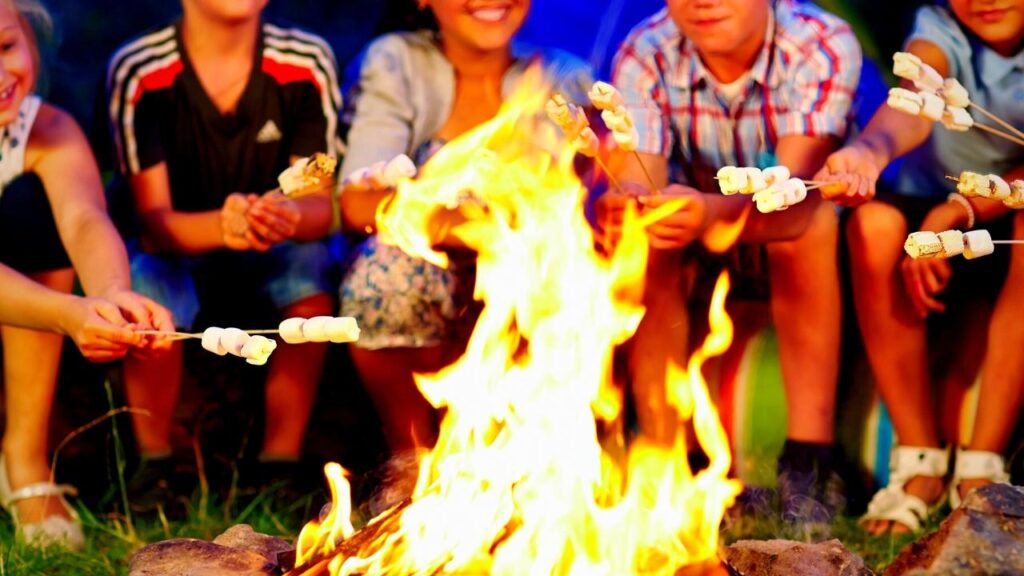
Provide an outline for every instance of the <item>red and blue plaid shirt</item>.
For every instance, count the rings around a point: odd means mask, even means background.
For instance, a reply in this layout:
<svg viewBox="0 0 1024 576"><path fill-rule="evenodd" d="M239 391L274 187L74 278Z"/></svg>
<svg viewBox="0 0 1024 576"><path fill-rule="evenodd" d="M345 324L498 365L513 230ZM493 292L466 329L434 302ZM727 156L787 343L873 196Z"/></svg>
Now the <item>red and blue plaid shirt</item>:
<svg viewBox="0 0 1024 576"><path fill-rule="evenodd" d="M613 82L623 94L640 134L639 151L670 158L674 179L706 191L717 190L712 177L724 165L749 166L770 163L778 139L791 135L845 137L852 117L851 103L858 83L862 61L859 45L847 23L813 5L792 0L776 0L763 48L752 66L738 97L730 103L719 89L717 81L704 66L695 47L682 34L665 9L639 24L629 35L616 56L613 68Z"/></svg>

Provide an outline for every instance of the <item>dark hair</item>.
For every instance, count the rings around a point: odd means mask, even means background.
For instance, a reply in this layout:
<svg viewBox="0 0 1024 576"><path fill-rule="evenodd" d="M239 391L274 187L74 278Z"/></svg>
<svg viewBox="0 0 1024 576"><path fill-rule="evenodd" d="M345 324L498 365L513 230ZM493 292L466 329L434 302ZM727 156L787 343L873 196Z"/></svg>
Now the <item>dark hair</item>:
<svg viewBox="0 0 1024 576"><path fill-rule="evenodd" d="M388 0L386 3L377 26L376 35L399 31L428 30L439 31L439 26L431 8L420 9L418 0Z"/></svg>
<svg viewBox="0 0 1024 576"><path fill-rule="evenodd" d="M45 89L47 79L44 64L44 56L48 56L54 40L54 30L53 21L45 6L38 0L6 0L7 5L17 13L20 24L30 45L30 50L36 74L36 86L31 87L39 91Z"/></svg>

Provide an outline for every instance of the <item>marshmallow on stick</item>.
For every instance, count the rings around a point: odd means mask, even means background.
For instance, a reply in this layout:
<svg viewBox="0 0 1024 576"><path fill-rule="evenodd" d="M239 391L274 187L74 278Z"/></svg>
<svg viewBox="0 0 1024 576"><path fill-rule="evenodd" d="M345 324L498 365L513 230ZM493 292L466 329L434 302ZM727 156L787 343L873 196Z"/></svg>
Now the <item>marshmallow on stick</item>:
<svg viewBox="0 0 1024 576"><path fill-rule="evenodd" d="M316 153L309 157L303 158L298 160L278 176L278 183L283 193L287 196L293 196L308 190L317 188L320 184L334 174L337 162L335 157L322 153Z"/></svg>
<svg viewBox="0 0 1024 576"><path fill-rule="evenodd" d="M994 253L994 243L989 232L983 229L977 229L965 233L958 230L949 230L937 233L926 231L922 231L911 233L906 240L904 247L909 256L914 259L927 258L950 258L961 254L967 259L974 259Z"/></svg>
<svg viewBox="0 0 1024 576"><path fill-rule="evenodd" d="M352 191L365 191L373 189L387 189L396 187L401 179L415 177L417 173L416 167L412 160L404 154L400 154L386 162L380 161L352 172L343 180L343 188Z"/></svg>
<svg viewBox="0 0 1024 576"><path fill-rule="evenodd" d="M299 317L288 318L282 321L279 326L279 333L283 341L290 344L299 344L309 342L320 342L343 343L353 342L358 340L360 333L356 320L351 317L337 317L320 316L307 319Z"/></svg>

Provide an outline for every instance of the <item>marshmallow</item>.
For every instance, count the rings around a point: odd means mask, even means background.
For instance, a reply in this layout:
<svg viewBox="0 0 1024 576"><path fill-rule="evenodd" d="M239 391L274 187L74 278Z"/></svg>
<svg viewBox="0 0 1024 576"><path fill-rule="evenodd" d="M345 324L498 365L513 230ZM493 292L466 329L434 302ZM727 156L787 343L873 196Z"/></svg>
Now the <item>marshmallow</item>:
<svg viewBox="0 0 1024 576"><path fill-rule="evenodd" d="M759 191L754 194L752 198L756 204L757 209L763 213L769 213L785 209L787 207L785 193L780 190L776 187L771 187Z"/></svg>
<svg viewBox="0 0 1024 576"><path fill-rule="evenodd" d="M600 152L600 142L592 129L588 125L572 143L573 147L582 155L593 158Z"/></svg>
<svg viewBox="0 0 1024 576"><path fill-rule="evenodd" d="M963 233L958 230L947 230L936 234L942 245L941 257L948 258L962 254L964 249Z"/></svg>
<svg viewBox="0 0 1024 576"><path fill-rule="evenodd" d="M780 184L790 179L790 170L785 166L773 166L763 170L762 172L765 178L766 183L770 185L776 184Z"/></svg>
<svg viewBox="0 0 1024 576"><path fill-rule="evenodd" d="M914 82L914 86L920 91L931 93L938 93L943 87L944 79L935 69L928 65L922 63L920 68L919 76Z"/></svg>
<svg viewBox="0 0 1024 576"><path fill-rule="evenodd" d="M910 257L915 259L933 257L940 255L943 251L943 246L941 241L936 233L927 231L918 231L910 234L907 239L904 245L904 249Z"/></svg>
<svg viewBox="0 0 1024 576"><path fill-rule="evenodd" d="M384 161L379 161L372 164L368 167L367 177L367 181L372 188L381 189L389 188L389 183L386 178L385 171L388 163Z"/></svg>
<svg viewBox="0 0 1024 576"><path fill-rule="evenodd" d="M386 181L387 187L392 188L396 187L401 179L412 178L417 174L417 168L411 159L404 154L399 154L389 161L384 168L384 180Z"/></svg>
<svg viewBox="0 0 1024 576"><path fill-rule="evenodd" d="M963 236L964 247L963 252L965 259L973 259L992 254L994 250L994 245L991 236L987 230L981 229L966 232Z"/></svg>
<svg viewBox="0 0 1024 576"><path fill-rule="evenodd" d="M902 88L891 88L887 100L887 105L892 108L898 111L913 115L920 114L923 102L921 97L918 93Z"/></svg>
<svg viewBox="0 0 1024 576"><path fill-rule="evenodd" d="M1004 205L1012 209L1020 209L1024 208L1024 181L1020 180L1013 180L1010 184L1011 191L1009 197L1003 200Z"/></svg>
<svg viewBox="0 0 1024 576"><path fill-rule="evenodd" d="M352 172L343 179L343 189L354 191L365 191L370 189L369 182L369 167L363 167Z"/></svg>
<svg viewBox="0 0 1024 576"><path fill-rule="evenodd" d="M247 363L254 365L265 365L271 354L277 347L277 343L273 340L260 335L252 335L246 342L240 351L240 355L245 358Z"/></svg>
<svg viewBox="0 0 1024 576"><path fill-rule="evenodd" d="M805 200L807 196L807 190L805 182L801 179L797 178L790 178L783 183L783 188L785 191L788 205L793 205Z"/></svg>
<svg viewBox="0 0 1024 576"><path fill-rule="evenodd" d="M223 357L227 352L224 346L222 346L220 341L224 331L224 329L217 327L210 327L203 331L201 342L203 349Z"/></svg>
<svg viewBox="0 0 1024 576"><path fill-rule="evenodd" d="M240 356L242 349L247 341L251 338L248 334L241 330L236 328L227 328L223 330L220 339L220 345L229 353L236 356Z"/></svg>
<svg viewBox="0 0 1024 576"><path fill-rule="evenodd" d="M990 193L990 183L987 176L967 171L963 171L958 180L957 191L965 197L988 196Z"/></svg>
<svg viewBox="0 0 1024 576"><path fill-rule="evenodd" d="M627 132L621 132L615 131L612 133L615 141L620 149L627 152L635 151L639 144L639 135L635 127Z"/></svg>
<svg viewBox="0 0 1024 576"><path fill-rule="evenodd" d="M287 196L301 191L302 189L320 184L323 179L331 177L334 173L338 162L335 157L322 153L316 153L309 157L299 159L279 175L278 182L282 192Z"/></svg>
<svg viewBox="0 0 1024 576"><path fill-rule="evenodd" d="M288 344L299 344L309 342L303 333L303 326L306 321L306 318L296 317L292 317L281 321L278 328L281 339Z"/></svg>
<svg viewBox="0 0 1024 576"><path fill-rule="evenodd" d="M602 119L608 128L614 132L628 132L634 129L634 123L630 114L623 106L612 110L604 110L601 114Z"/></svg>
<svg viewBox="0 0 1024 576"><path fill-rule="evenodd" d="M990 185L988 197L994 200L1002 201L1009 197L1011 193L1011 190L1009 185L1004 179L997 175L993 174L989 174L988 177Z"/></svg>
<svg viewBox="0 0 1024 576"><path fill-rule="evenodd" d="M974 124L973 118L965 108L947 105L941 119L942 124L946 129L959 132L964 132L970 129Z"/></svg>
<svg viewBox="0 0 1024 576"><path fill-rule="evenodd" d="M329 340L326 329L327 322L332 318L328 316L316 316L306 320L303 324L302 329L303 336L310 342L326 342Z"/></svg>
<svg viewBox="0 0 1024 576"><path fill-rule="evenodd" d="M740 170L744 171L747 177L747 187L739 192L742 194L753 194L769 187L763 172L759 168L747 167L745 168L741 168Z"/></svg>
<svg viewBox="0 0 1024 576"><path fill-rule="evenodd" d="M562 95L557 93L552 95L545 105L545 110L548 116L552 121L563 129L572 122L573 116L569 108L569 104Z"/></svg>
<svg viewBox="0 0 1024 576"><path fill-rule="evenodd" d="M929 92L921 91L917 94L922 97L922 105L919 115L931 121L936 122L941 120L946 107L945 101L937 95Z"/></svg>
<svg viewBox="0 0 1024 576"><path fill-rule="evenodd" d="M725 195L732 195L740 192L746 189L748 182L747 172L742 169L732 166L726 166L719 169L716 175L721 191Z"/></svg>
<svg viewBox="0 0 1024 576"><path fill-rule="evenodd" d="M893 73L898 77L912 81L916 81L920 76L920 70L923 64L920 58L911 53L905 52L898 52L893 55Z"/></svg>
<svg viewBox="0 0 1024 576"><path fill-rule="evenodd" d="M613 110L624 105L624 101L621 95L614 86L603 81L599 81L594 83L588 94L589 98L596 108L603 110Z"/></svg>
<svg viewBox="0 0 1024 576"><path fill-rule="evenodd" d="M947 105L958 108L967 108L970 104L970 100L968 92L964 86L959 81L954 78L946 78L943 83L942 91L942 95Z"/></svg>
<svg viewBox="0 0 1024 576"><path fill-rule="evenodd" d="M349 317L334 317L326 321L325 326L325 330L328 340L332 343L345 343L357 341L361 332L355 318Z"/></svg>
<svg viewBox="0 0 1024 576"><path fill-rule="evenodd" d="M293 194L304 187L305 181L303 174L310 158L301 158L292 165L281 172L278 178L278 183L281 190L285 195Z"/></svg>

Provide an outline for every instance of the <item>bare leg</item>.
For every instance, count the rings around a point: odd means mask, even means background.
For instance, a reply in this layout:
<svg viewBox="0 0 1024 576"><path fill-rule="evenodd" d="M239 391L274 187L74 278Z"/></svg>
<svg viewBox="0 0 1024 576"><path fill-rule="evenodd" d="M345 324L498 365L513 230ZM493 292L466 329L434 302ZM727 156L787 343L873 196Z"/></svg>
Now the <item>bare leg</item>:
<svg viewBox="0 0 1024 576"><path fill-rule="evenodd" d="M841 305L837 257L838 229L837 217L830 203L821 203L807 231L795 241L768 243L771 289L771 303L773 319L779 337L780 359L788 407L787 439L830 445L834 442L834 411L839 365Z"/></svg>
<svg viewBox="0 0 1024 576"><path fill-rule="evenodd" d="M644 299L646 313L629 345L629 371L639 425L644 438L665 445L673 444L680 430L679 415L666 401L666 374L670 361L685 370L687 361L690 324L688 308L690 285L694 270L693 266L684 264L679 251L652 251L649 258Z"/></svg>
<svg viewBox="0 0 1024 576"><path fill-rule="evenodd" d="M975 423L970 449L1004 453L1024 402L1024 355L1020 354L1024 346L1024 325L1020 322L1024 315L1024 304L1018 296L1020 286L1024 285L1024 246L1014 244L1011 250L1011 261L1008 276L997 300L990 324L987 353L982 368L982 380ZM1014 239L1024 239L1024 213L1018 212L1015 217L1013 235ZM959 487L962 495L980 483L964 481Z"/></svg>
<svg viewBox="0 0 1024 576"><path fill-rule="evenodd" d="M445 352L441 347L368 350L352 346L349 351L365 388L379 415L385 438L391 451L396 454L424 447L431 447L436 439L436 411L422 395L416 386L413 376L416 372L426 373L438 371L444 364Z"/></svg>
<svg viewBox="0 0 1024 576"><path fill-rule="evenodd" d="M176 343L169 351L143 358L130 353L124 360L124 379L126 399L130 407L147 411L149 415L141 414L133 414L132 419L138 450L142 455L162 455L170 453L172 447L170 438L174 412L181 383L182 365L182 343Z"/></svg>
<svg viewBox="0 0 1024 576"><path fill-rule="evenodd" d="M883 203L873 202L860 207L853 213L846 231L851 257L854 302L867 354L877 385L890 414L901 445L924 447L940 447L926 356L926 324L916 314L903 285L898 266L904 254L902 247L907 235L907 222L899 210ZM906 492L920 497L927 502L934 502L942 495L943 478L915 477L904 486ZM904 529L888 522L870 522L865 527L876 534L891 528L898 532Z"/></svg>
<svg viewBox="0 0 1024 576"><path fill-rule="evenodd" d="M262 452L263 456L292 458L300 456L303 440L321 376L328 345L323 342L298 345L283 345L276 350L268 374L265 392L265 428ZM293 304L282 311L285 317L309 317L333 314L334 300L326 294L317 294Z"/></svg>
<svg viewBox="0 0 1024 576"><path fill-rule="evenodd" d="M51 472L49 456L48 436L51 412L58 375L63 339L62 335L0 325L0 334L3 340L4 381L7 422L3 440L3 451L10 487L17 489L33 483L49 481ZM25 523L34 523L51 516L69 517L57 498L30 498L17 503L19 521ZM29 275L36 281L56 290L70 292L75 277L71 268Z"/></svg>

